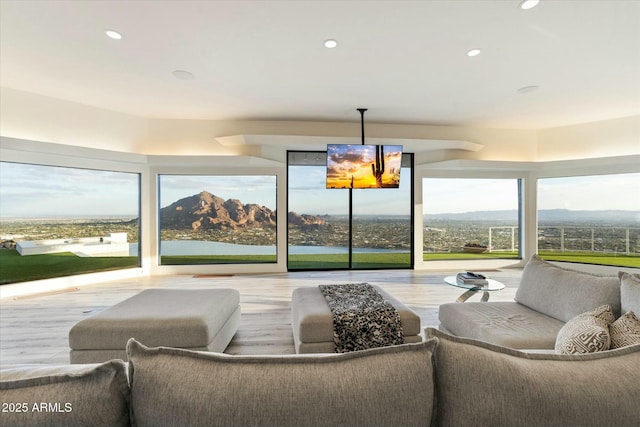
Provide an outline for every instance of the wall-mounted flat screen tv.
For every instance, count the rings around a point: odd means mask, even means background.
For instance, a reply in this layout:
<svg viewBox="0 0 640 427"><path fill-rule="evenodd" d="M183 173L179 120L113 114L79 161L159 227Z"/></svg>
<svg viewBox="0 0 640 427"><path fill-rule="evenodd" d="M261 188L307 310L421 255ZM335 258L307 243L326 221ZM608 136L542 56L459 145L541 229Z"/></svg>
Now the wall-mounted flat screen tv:
<svg viewBox="0 0 640 427"><path fill-rule="evenodd" d="M398 188L400 183L402 145L366 145L344 144L327 144L327 163L326 188L337 189L352 188L356 189L365 188Z"/></svg>

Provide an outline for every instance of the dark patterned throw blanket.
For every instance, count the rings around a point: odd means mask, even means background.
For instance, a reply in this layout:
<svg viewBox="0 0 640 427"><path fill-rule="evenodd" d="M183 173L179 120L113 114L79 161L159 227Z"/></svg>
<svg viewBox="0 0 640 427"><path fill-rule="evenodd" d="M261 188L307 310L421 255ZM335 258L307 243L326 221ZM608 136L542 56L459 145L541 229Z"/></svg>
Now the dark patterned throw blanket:
<svg viewBox="0 0 640 427"><path fill-rule="evenodd" d="M319 285L320 291L324 296L333 315L334 333L334 340L337 353L343 353L371 348L401 344L405 341L399 314L393 305L386 300L369 283L355 283L340 285Z"/></svg>

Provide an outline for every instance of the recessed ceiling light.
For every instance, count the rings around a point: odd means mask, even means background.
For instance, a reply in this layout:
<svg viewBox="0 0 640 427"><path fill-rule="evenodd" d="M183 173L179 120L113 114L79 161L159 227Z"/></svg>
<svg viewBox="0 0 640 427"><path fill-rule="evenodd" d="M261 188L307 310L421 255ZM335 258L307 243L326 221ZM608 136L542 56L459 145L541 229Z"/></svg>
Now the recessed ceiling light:
<svg viewBox="0 0 640 427"><path fill-rule="evenodd" d="M476 48L475 48L473 49L472 49L467 52L467 56L472 57L478 56L481 52L481 50Z"/></svg>
<svg viewBox="0 0 640 427"><path fill-rule="evenodd" d="M539 1L540 0L523 0L520 4L520 8L524 10L527 10L532 8L538 5Z"/></svg>
<svg viewBox="0 0 640 427"><path fill-rule="evenodd" d="M324 46L327 48L332 49L336 47L337 47L338 42L334 39L329 39L324 41Z"/></svg>
<svg viewBox="0 0 640 427"><path fill-rule="evenodd" d="M176 78L182 80L191 80L195 77L194 76L193 74L187 71L183 70L176 70L172 72L172 75Z"/></svg>
<svg viewBox="0 0 640 427"><path fill-rule="evenodd" d="M539 89L539 87L535 85L532 85L528 86L522 87L517 90L517 92L522 94L527 93L533 92Z"/></svg>
<svg viewBox="0 0 640 427"><path fill-rule="evenodd" d="M123 38L122 34L114 30L108 30L105 30L105 34L109 37L113 39L119 40Z"/></svg>

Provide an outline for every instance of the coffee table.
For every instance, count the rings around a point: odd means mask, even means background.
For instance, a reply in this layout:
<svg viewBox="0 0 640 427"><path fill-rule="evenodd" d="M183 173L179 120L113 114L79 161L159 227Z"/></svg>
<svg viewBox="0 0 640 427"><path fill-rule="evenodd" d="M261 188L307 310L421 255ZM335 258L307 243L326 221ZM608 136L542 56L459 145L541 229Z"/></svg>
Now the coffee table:
<svg viewBox="0 0 640 427"><path fill-rule="evenodd" d="M501 290L505 288L504 284L498 281L491 279L487 279L488 283L489 284L481 286L469 284L459 284L456 279L456 276L447 276L444 280L446 284L468 290L457 298L457 302L464 303L469 298L479 292L483 292L481 299L482 302L487 302L489 299L489 292Z"/></svg>

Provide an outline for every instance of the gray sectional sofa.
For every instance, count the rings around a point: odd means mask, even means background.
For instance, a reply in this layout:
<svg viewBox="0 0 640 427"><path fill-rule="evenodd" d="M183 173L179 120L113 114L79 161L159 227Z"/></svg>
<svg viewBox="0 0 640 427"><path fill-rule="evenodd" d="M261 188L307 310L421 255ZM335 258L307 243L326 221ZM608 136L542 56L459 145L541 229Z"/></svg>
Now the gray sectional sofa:
<svg viewBox="0 0 640 427"><path fill-rule="evenodd" d="M154 426L396 426L640 426L640 344L587 354L529 353L514 348L553 349L558 331L581 314L603 304L611 306L616 315L629 311L640 313L640 276L623 273L618 277L600 277L564 269L534 257L526 266L515 302L448 303L440 307L441 327L461 337L428 327L424 332L426 341L342 354L308 354L273 356L237 356L167 347L150 348L131 338L127 344L127 363L117 359L100 364L4 367L0 372L1 424L11 426Z"/></svg>
<svg viewBox="0 0 640 427"><path fill-rule="evenodd" d="M425 329L426 341L422 342L342 354L267 356L235 356L171 348L149 348L131 339L127 347L129 362L115 360L97 365L38 366L6 368L0 372L0 401L2 405L2 426L151 426L155 427L172 426L437 426L640 426L640 345L585 355L530 354L470 339L451 336L436 329Z"/></svg>
<svg viewBox="0 0 640 427"><path fill-rule="evenodd" d="M616 319L622 313L633 311L640 316L640 280L634 275L622 273L618 276L599 276L560 267L534 256L526 265L514 301L450 303L439 306L440 329L453 335L476 339L495 344L516 349L551 350L555 348L556 338L561 328L571 319L594 308L609 304Z"/></svg>

